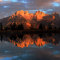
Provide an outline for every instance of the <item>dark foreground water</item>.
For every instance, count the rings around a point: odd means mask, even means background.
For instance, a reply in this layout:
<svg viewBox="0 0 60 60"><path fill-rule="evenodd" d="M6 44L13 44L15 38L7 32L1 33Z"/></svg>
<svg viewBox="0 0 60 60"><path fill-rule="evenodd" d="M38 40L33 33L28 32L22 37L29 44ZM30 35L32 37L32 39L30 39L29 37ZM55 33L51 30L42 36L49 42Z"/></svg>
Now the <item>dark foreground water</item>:
<svg viewBox="0 0 60 60"><path fill-rule="evenodd" d="M45 33L41 34L19 34L5 35L0 35L0 60L60 60L60 34L52 34L54 33L46 34L48 33L44 34Z"/></svg>

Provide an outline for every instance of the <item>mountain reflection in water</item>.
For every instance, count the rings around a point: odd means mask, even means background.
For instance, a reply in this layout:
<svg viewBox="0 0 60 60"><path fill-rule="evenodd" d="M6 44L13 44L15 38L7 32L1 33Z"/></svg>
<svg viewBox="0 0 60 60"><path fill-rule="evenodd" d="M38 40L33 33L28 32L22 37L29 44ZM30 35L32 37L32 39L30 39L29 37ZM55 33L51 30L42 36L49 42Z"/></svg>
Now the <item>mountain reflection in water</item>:
<svg viewBox="0 0 60 60"><path fill-rule="evenodd" d="M44 35L44 33L40 34L23 34L17 33L19 34L12 34L6 35L8 34L2 35L4 34L0 35L0 41L1 39L0 44L0 60L60 60L60 34L48 33L50 34L45 33Z"/></svg>
<svg viewBox="0 0 60 60"><path fill-rule="evenodd" d="M24 48L25 47L29 47L30 45L30 47L35 45L36 47L40 47L50 43L54 45L58 45L60 41L60 37L59 39L60 35L58 34L59 35L52 33L48 33L50 34L13 34L6 36L8 35L4 36L2 35L0 36L1 40L1 43L3 39L5 42L5 40L13 44L18 47Z"/></svg>

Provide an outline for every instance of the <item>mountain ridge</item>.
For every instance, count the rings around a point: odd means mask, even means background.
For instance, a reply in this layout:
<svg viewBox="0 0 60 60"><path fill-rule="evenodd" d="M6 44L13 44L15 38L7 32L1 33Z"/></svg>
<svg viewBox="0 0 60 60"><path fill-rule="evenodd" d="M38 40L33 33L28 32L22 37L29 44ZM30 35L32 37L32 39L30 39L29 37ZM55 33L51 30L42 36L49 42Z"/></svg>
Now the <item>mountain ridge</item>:
<svg viewBox="0 0 60 60"><path fill-rule="evenodd" d="M24 28L30 29L30 27L37 28L38 28L41 22L43 25L47 25L47 24L52 22L52 25L55 25L56 27L60 27L59 25L60 23L59 24L60 20L60 17L58 13L54 13L49 15L50 14L45 14L45 13L40 11L36 11L36 13L32 14L34 13L30 13L27 11L20 10L20 11L15 12L15 13L8 17L3 19L0 19L0 22L4 24L2 25L9 26L11 24L16 23L16 25L23 24Z"/></svg>

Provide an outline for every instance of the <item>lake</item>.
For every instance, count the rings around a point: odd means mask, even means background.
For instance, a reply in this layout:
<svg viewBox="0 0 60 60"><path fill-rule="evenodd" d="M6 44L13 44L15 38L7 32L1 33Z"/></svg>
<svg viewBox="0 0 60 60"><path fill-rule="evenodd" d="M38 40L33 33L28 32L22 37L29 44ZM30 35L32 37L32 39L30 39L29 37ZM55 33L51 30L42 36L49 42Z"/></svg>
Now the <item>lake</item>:
<svg viewBox="0 0 60 60"><path fill-rule="evenodd" d="M3 35L0 35L0 60L60 60L60 34L56 33L42 33L38 34L17 34L5 35L1 34Z"/></svg>

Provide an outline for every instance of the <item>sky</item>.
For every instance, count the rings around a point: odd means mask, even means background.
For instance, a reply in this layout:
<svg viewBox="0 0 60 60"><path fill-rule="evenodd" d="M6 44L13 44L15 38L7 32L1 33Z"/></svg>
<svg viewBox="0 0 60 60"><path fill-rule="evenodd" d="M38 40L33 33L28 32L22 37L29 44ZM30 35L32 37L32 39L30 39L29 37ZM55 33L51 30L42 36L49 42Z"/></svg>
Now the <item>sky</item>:
<svg viewBox="0 0 60 60"><path fill-rule="evenodd" d="M49 14L54 12L58 12L60 15L60 0L0 0L0 19L6 17L7 17L13 14L14 13L19 10L27 10L31 13L34 13L39 10Z"/></svg>

